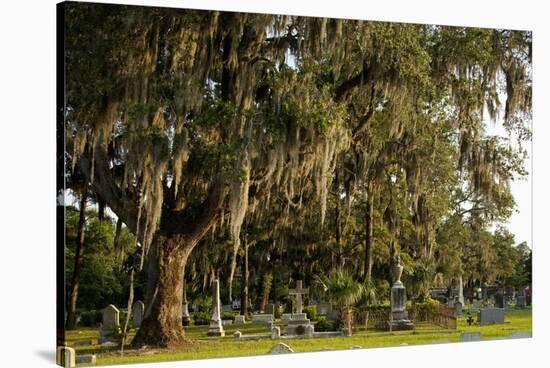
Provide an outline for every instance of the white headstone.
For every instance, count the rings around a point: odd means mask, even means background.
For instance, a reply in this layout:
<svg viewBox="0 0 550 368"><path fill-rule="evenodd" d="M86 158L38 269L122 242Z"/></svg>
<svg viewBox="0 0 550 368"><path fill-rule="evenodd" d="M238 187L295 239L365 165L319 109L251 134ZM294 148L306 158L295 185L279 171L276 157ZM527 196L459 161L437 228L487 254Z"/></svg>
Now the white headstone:
<svg viewBox="0 0 550 368"><path fill-rule="evenodd" d="M57 365L59 365L67 368L71 368L76 366L76 353L74 349L70 347L64 346L60 346L57 348L56 361Z"/></svg>
<svg viewBox="0 0 550 368"><path fill-rule="evenodd" d="M292 348L287 345L283 343L278 343L272 347L268 353L269 354L276 354L293 353L294 351Z"/></svg>

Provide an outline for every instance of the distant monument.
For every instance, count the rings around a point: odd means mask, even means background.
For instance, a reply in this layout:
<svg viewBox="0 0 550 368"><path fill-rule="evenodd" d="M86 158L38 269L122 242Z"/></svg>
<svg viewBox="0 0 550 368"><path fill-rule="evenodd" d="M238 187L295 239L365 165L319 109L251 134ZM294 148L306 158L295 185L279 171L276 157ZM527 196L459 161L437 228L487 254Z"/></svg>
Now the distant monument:
<svg viewBox="0 0 550 368"><path fill-rule="evenodd" d="M400 263L400 259L398 255L397 263L392 270L394 281L391 291L391 303L390 326L391 330L409 330L414 329L414 325L408 318L408 313L406 310L406 290L400 279L403 271L403 267Z"/></svg>
<svg viewBox="0 0 550 368"><path fill-rule="evenodd" d="M296 296L296 313L286 314L288 315L283 315L283 323L285 326L285 335L303 335L309 337L311 337L306 335L306 331L313 335L313 326L308 318L306 313L303 313L302 299L302 295L307 295L310 289L302 287L302 280L296 280L296 289L289 289L289 295L293 295Z"/></svg>
<svg viewBox="0 0 550 368"><path fill-rule="evenodd" d="M190 316L188 306L188 301L186 295L186 284L184 283L183 303L182 304L182 325L185 326L189 326L190 324Z"/></svg>
<svg viewBox="0 0 550 368"><path fill-rule="evenodd" d="M221 337L226 336L222 326L221 317L221 307L219 287L219 280L214 280L212 286L212 302L213 304L212 309L213 311L209 327L207 334L209 336L219 336Z"/></svg>

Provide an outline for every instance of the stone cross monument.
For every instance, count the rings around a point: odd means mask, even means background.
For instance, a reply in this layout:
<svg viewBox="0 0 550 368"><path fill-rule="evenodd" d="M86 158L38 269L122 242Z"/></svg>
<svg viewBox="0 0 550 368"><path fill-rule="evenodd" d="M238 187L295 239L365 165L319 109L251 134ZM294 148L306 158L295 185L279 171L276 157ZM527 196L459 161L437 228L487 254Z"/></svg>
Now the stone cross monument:
<svg viewBox="0 0 550 368"><path fill-rule="evenodd" d="M302 312L302 295L307 295L310 289L306 288L302 288L302 280L297 280L296 283L296 288L294 289L290 289L289 291L289 295L295 295L296 297L296 314L301 314Z"/></svg>
<svg viewBox="0 0 550 368"><path fill-rule="evenodd" d="M288 336L295 335L302 335L306 337L312 337L314 331L310 321L307 317L307 314L302 311L303 306L302 303L302 296L308 294L309 290L308 288L303 288L302 284L302 280L297 280L295 289L289 289L289 295L294 295L296 298L296 313L292 313L287 315L283 315L284 334ZM310 336L305 333L310 330Z"/></svg>
<svg viewBox="0 0 550 368"><path fill-rule="evenodd" d="M221 306L219 288L219 280L214 280L212 284L212 302L213 304L212 309L213 311L209 327L207 334L209 336L218 336L222 337L226 335L225 334L221 321Z"/></svg>

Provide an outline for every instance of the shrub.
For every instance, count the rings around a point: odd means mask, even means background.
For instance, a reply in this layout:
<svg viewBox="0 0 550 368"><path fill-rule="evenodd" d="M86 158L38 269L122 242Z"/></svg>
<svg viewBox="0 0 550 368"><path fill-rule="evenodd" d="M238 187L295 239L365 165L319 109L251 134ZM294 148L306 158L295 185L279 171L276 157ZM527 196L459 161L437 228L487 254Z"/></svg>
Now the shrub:
<svg viewBox="0 0 550 368"><path fill-rule="evenodd" d="M315 331L320 332L332 331L336 331L338 329L338 325L336 321L326 319L325 317L319 317L317 322L315 325Z"/></svg>
<svg viewBox="0 0 550 368"><path fill-rule="evenodd" d="M233 320L236 314L235 312L231 311L224 311L221 316L221 319L224 320Z"/></svg>
<svg viewBox="0 0 550 368"><path fill-rule="evenodd" d="M307 318L311 320L312 321L316 321L317 319L317 310L316 305L308 305L303 308L303 311L307 314Z"/></svg>
<svg viewBox="0 0 550 368"><path fill-rule="evenodd" d="M102 319L102 315L101 311L93 310L89 311L86 311L81 313L80 324L81 326L90 327L96 327L101 323Z"/></svg>
<svg viewBox="0 0 550 368"><path fill-rule="evenodd" d="M208 325L210 322L211 315L209 313L205 312L195 312L193 315L193 321L195 325Z"/></svg>

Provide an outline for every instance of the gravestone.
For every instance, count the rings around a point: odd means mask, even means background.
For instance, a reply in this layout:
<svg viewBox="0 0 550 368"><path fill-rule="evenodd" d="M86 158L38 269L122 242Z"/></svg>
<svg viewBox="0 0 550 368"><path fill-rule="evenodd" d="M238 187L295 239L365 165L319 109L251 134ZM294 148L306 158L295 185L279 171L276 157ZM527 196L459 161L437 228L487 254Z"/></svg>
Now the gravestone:
<svg viewBox="0 0 550 368"><path fill-rule="evenodd" d="M137 328L140 327L142 322L145 310L145 306L143 302L141 301L136 301L132 307L132 318L133 326Z"/></svg>
<svg viewBox="0 0 550 368"><path fill-rule="evenodd" d="M311 324L305 326L305 336L308 338L312 338L314 334L314 326Z"/></svg>
<svg viewBox="0 0 550 368"><path fill-rule="evenodd" d="M463 332L460 337L460 341L465 342L478 341L482 341L482 334L479 332Z"/></svg>
<svg viewBox="0 0 550 368"><path fill-rule="evenodd" d="M234 324L237 325L241 325L245 324L246 320L244 315L235 315L234 320Z"/></svg>
<svg viewBox="0 0 550 368"><path fill-rule="evenodd" d="M242 335L242 332L241 332L237 330L233 335L236 340L241 339Z"/></svg>
<svg viewBox="0 0 550 368"><path fill-rule="evenodd" d="M273 326L271 329L271 337L272 339L276 339L280 338L280 328L277 326Z"/></svg>
<svg viewBox="0 0 550 368"><path fill-rule="evenodd" d="M80 341L75 341L74 346L88 346L93 345L93 340L78 340Z"/></svg>
<svg viewBox="0 0 550 368"><path fill-rule="evenodd" d="M477 317L477 321L480 325L495 324L503 324L504 320L505 310L502 308L483 308L478 311Z"/></svg>
<svg viewBox="0 0 550 368"><path fill-rule="evenodd" d="M505 308L505 304L503 292L501 291L499 291L494 294L495 306L497 308Z"/></svg>
<svg viewBox="0 0 550 368"><path fill-rule="evenodd" d="M331 303L325 302L321 302L316 305L317 313L318 315L322 315L326 316L327 315L332 311L332 307Z"/></svg>
<svg viewBox="0 0 550 368"><path fill-rule="evenodd" d="M331 310L326 316L327 320L331 320L334 321L338 320L339 315L337 310Z"/></svg>
<svg viewBox="0 0 550 368"><path fill-rule="evenodd" d="M101 344L113 339L115 334L120 332L120 324L119 317L120 313L118 309L113 305L111 304L102 310L102 321L100 329L100 336L98 341L100 345Z"/></svg>
<svg viewBox="0 0 550 368"><path fill-rule="evenodd" d="M463 311L463 303L457 300L454 304L454 309L457 316L461 315Z"/></svg>
<svg viewBox="0 0 550 368"><path fill-rule="evenodd" d="M273 315L275 311L275 305L270 303L265 305L265 314L269 314Z"/></svg>
<svg viewBox="0 0 550 368"><path fill-rule="evenodd" d="M118 329L120 326L119 317L120 313L118 309L113 305L111 304L102 310L102 329L107 330L111 330Z"/></svg>
<svg viewBox="0 0 550 368"><path fill-rule="evenodd" d="M294 350L289 346L283 343L278 343L272 347L268 353L269 354L279 354L290 353L294 353Z"/></svg>
<svg viewBox="0 0 550 368"><path fill-rule="evenodd" d="M408 313L406 310L406 289L400 279L403 271L403 267L400 263L399 256L397 260L397 265L394 266L392 270L395 281L391 289L391 304L390 327L392 331L397 330L410 330L414 329L414 325L408 318Z"/></svg>
<svg viewBox="0 0 550 368"><path fill-rule="evenodd" d="M252 314L252 324L266 324L270 325L274 323L274 318L273 314Z"/></svg>
<svg viewBox="0 0 550 368"><path fill-rule="evenodd" d="M213 302L212 310L213 310L207 335L210 336L217 336L221 337L225 336L225 332L222 325L221 320L221 312L220 307L221 307L219 287L219 280L215 279L212 284L212 304Z"/></svg>
<svg viewBox="0 0 550 368"><path fill-rule="evenodd" d="M91 354L89 355L81 355L76 357L76 363L79 364L89 364L93 365L96 364L96 355Z"/></svg>
<svg viewBox="0 0 550 368"><path fill-rule="evenodd" d="M524 309L526 306L526 299L525 295L518 295L516 298L516 308L520 309Z"/></svg>
<svg viewBox="0 0 550 368"><path fill-rule="evenodd" d="M74 349L70 347L64 346L60 346L57 348L56 361L57 365L59 365L67 368L71 368L76 366L76 353Z"/></svg>
<svg viewBox="0 0 550 368"><path fill-rule="evenodd" d="M307 317L307 314L302 311L303 307L302 302L302 295L307 295L310 289L302 287L302 280L296 280L296 289L289 289L289 295L294 295L296 298L296 312L290 314L290 319L288 319L288 315L283 315L284 320L283 324L285 328L284 332L286 336L297 335L305 335L306 331L306 327L310 325L313 330L313 325L311 325L310 321Z"/></svg>
<svg viewBox="0 0 550 368"><path fill-rule="evenodd" d="M530 338L532 337L532 334L529 332L514 332L508 337L512 339Z"/></svg>
<svg viewBox="0 0 550 368"><path fill-rule="evenodd" d="M224 326L228 325L232 325L233 324L233 320L222 320L222 325Z"/></svg>
<svg viewBox="0 0 550 368"><path fill-rule="evenodd" d="M118 347L118 344L116 342L110 341L106 341L100 344L101 349L102 348L107 349L111 348Z"/></svg>

